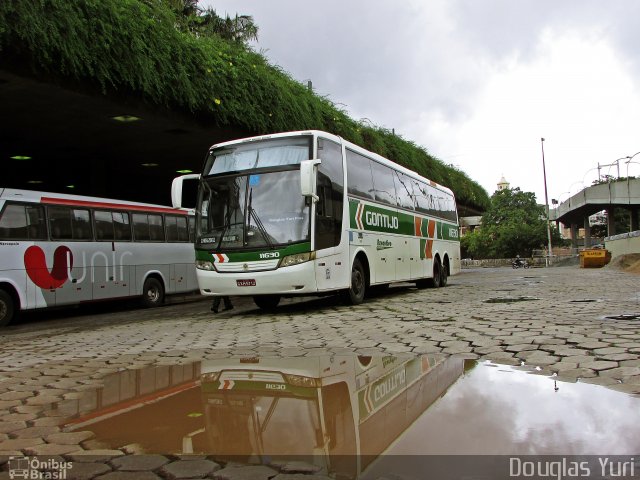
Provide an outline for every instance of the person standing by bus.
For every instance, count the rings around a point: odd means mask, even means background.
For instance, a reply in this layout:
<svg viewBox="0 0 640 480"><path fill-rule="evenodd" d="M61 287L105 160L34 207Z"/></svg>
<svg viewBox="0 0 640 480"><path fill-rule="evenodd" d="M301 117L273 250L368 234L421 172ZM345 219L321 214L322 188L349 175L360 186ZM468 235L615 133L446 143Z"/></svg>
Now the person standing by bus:
<svg viewBox="0 0 640 480"><path fill-rule="evenodd" d="M218 313L219 305L220 307L221 300L224 301L224 310L229 310L233 309L233 306L229 296L218 296L214 297L213 302L211 307L211 311L215 313Z"/></svg>

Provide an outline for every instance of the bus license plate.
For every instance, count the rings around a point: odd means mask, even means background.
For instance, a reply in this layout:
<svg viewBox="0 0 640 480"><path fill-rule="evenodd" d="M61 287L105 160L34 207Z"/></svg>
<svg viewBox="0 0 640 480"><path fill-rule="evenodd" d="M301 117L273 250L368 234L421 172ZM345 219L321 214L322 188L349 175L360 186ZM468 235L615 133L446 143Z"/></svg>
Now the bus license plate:
<svg viewBox="0 0 640 480"><path fill-rule="evenodd" d="M242 280L237 280L236 282L238 287L245 287L252 286L256 286L256 280L254 279L244 279Z"/></svg>

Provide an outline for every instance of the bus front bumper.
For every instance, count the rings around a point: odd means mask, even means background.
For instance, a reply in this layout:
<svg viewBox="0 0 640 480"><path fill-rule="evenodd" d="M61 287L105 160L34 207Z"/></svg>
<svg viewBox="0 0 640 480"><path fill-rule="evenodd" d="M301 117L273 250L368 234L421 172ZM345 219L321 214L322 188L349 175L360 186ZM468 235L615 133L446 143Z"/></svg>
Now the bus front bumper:
<svg viewBox="0 0 640 480"><path fill-rule="evenodd" d="M198 269L196 273L201 294L217 296L221 295L244 296L265 295L269 294L286 295L307 294L317 292L316 274L313 260L301 264L267 271L236 273L230 274Z"/></svg>

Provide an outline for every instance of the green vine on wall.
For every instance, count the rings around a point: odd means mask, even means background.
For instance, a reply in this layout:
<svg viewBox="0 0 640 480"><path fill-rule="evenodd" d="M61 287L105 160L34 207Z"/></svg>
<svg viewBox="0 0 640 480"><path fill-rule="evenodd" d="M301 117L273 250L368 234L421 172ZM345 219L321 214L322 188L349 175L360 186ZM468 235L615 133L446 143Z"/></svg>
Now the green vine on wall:
<svg viewBox="0 0 640 480"><path fill-rule="evenodd" d="M415 144L391 132L355 121L330 101L315 94L280 68L269 64L266 58L238 41L226 40L215 35L201 36L179 26L180 18L163 0L12 0L0 3L0 58L3 68L28 68L35 76L73 87L96 88L101 94L135 95L150 104L187 111L219 127L237 127L258 134L297 130L316 129L331 132L401 164L454 190L459 203L483 210L490 204L485 190L461 171L446 165Z"/></svg>

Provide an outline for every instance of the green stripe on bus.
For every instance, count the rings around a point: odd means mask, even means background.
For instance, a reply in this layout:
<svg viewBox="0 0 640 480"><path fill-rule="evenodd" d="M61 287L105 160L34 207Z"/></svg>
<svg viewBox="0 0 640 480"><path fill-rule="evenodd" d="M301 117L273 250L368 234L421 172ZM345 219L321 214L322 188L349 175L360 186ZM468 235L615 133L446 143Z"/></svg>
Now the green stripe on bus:
<svg viewBox="0 0 640 480"><path fill-rule="evenodd" d="M225 254L228 258L230 262L237 262L260 261L272 259L279 259L291 255L309 252L311 248L310 242L306 242L287 246L276 250L268 249L246 252L226 252L222 250L218 252L214 252L210 250L200 249L196 249L196 260L213 261L213 257L214 253L219 254Z"/></svg>
<svg viewBox="0 0 640 480"><path fill-rule="evenodd" d="M427 217L414 215L381 207L369 205L357 200L349 199L350 229L389 233L394 233L415 236L418 229L421 237L448 240L459 240L458 225L441 221L431 220ZM435 230L433 235L429 235L429 222L435 222Z"/></svg>
<svg viewBox="0 0 640 480"><path fill-rule="evenodd" d="M361 423L404 390L422 375L422 369L421 358L416 358L409 361L373 382L358 392L359 416L359 420Z"/></svg>
<svg viewBox="0 0 640 480"><path fill-rule="evenodd" d="M234 393L257 392L264 392L286 394L298 397L313 398L317 396L317 389L312 387L304 387L296 386L284 383L274 382L265 382L242 380L243 381L223 382L218 381L208 382L202 382L201 389L203 393Z"/></svg>
<svg viewBox="0 0 640 480"><path fill-rule="evenodd" d="M350 220L350 225L352 229L356 229L369 231L410 235L414 235L414 216L403 212L396 211L386 208L366 204L353 200L349 200Z"/></svg>

